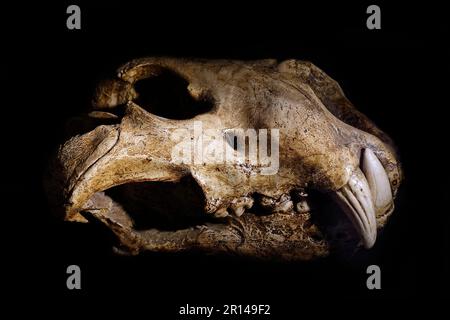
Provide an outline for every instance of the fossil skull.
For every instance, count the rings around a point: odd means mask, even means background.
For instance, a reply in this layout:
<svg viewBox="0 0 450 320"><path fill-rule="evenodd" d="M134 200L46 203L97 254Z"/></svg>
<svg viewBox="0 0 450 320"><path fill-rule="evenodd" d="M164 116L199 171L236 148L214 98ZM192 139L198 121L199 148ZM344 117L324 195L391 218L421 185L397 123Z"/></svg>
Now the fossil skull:
<svg viewBox="0 0 450 320"><path fill-rule="evenodd" d="M327 255L336 247L344 245L372 247L377 237L377 230L383 226L394 207L393 201L402 177L400 166L391 140L348 101L338 84L310 62L290 60L279 63L275 60L244 61L159 58L134 59L120 68L116 78L103 82L98 86L93 102L93 111L78 120L74 127L84 126L85 133L76 135L61 146L50 167L47 188L51 204L65 220L83 222L98 219L115 233L119 241L119 250L134 253L147 250L168 252L191 250L290 260L305 260ZM199 144L207 148L213 145L224 148L215 148L234 155L240 161L213 161L208 157L181 162L174 159L174 149L193 151ZM260 149L268 132L278 140L270 140L270 162L250 161L251 156L257 154L250 146L250 136L242 138L244 149L236 149L237 137L250 128L257 134L257 145ZM195 135L195 124L201 124L203 132L220 132L213 137ZM268 173L266 169L275 162L277 167Z"/></svg>

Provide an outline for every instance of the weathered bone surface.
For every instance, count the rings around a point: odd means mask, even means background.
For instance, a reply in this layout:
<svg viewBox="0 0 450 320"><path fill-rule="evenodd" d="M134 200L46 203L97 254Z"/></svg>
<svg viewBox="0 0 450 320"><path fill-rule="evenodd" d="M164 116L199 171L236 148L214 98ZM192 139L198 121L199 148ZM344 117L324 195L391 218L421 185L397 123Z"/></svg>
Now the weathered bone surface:
<svg viewBox="0 0 450 320"><path fill-rule="evenodd" d="M46 185L50 201L55 211L68 221L87 222L89 218L99 219L118 236L121 250L132 253L148 250L166 252L192 250L290 260L306 260L327 255L345 241L368 248L374 245L377 233L393 210L393 201L402 178L401 170L391 139L348 101L337 83L310 62L290 60L279 63L275 60L245 61L162 58L144 58L129 62L118 70L117 78L100 83L93 101L93 111L80 121L87 133L76 135L62 145L51 163ZM171 153L177 142L171 138L172 131L183 128L191 129L195 121L201 121L204 129L228 130L238 128L279 129L279 168L275 175L261 175L261 167L247 163L175 163ZM144 106L140 97L153 94L136 88L145 80L164 81L164 74L177 80L192 103L175 107L177 92L166 96L180 114L170 110L172 105L163 103L164 109L154 107L162 101L150 98L149 106ZM323 206L329 200L332 205Z"/></svg>

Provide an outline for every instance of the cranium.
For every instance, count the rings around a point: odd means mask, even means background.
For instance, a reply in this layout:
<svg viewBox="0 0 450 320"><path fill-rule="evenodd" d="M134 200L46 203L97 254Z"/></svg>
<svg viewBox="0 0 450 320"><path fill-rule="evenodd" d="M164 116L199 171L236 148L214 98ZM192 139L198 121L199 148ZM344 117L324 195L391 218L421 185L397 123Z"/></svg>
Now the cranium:
<svg viewBox="0 0 450 320"><path fill-rule="evenodd" d="M73 137L61 146L50 167L47 189L52 205L65 220L83 222L98 219L112 230L119 240L121 251L132 253L149 250L169 252L191 250L290 260L306 260L327 255L335 248L354 246L372 247L377 237L377 230L385 224L394 207L393 201L402 178L401 169L391 140L348 101L338 84L310 62L290 60L279 63L275 60L244 61L159 58L134 59L120 68L116 78L100 83L93 100L93 111L80 123L86 126L87 132ZM263 172L270 164L248 160L256 152L243 140L244 151L238 148L234 137L240 138L238 129L252 129L259 134L277 129L279 139L270 141L272 164L278 159L278 167L271 173ZM208 149L213 143L222 147L227 154L240 155L240 161L212 161L207 157L191 162L175 161L173 155L177 147L189 147L189 142L196 143L199 138ZM221 133L213 137L189 135L200 122L204 133L212 130ZM263 147L262 136L258 135L258 148Z"/></svg>

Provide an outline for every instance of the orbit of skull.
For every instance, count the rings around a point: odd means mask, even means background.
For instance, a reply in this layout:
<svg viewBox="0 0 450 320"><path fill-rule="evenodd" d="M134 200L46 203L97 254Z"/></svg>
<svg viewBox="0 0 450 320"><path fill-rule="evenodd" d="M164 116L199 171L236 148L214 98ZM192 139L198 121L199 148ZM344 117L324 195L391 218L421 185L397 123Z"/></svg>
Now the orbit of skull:
<svg viewBox="0 0 450 320"><path fill-rule="evenodd" d="M233 254L267 259L306 260L326 256L336 248L373 247L377 237L377 231L383 227L394 208L394 199L402 178L401 168L392 140L350 103L337 83L312 63L296 60L279 61L273 60L244 61L187 59L154 57L134 60L119 68L116 78L100 82L94 97L91 111L70 125L80 131L59 147L49 166L46 187L51 206L66 221L83 222L98 220L116 234L118 251L134 254L144 251L174 252L196 250L212 253ZM174 161L176 147L192 152L199 136L195 136L195 124L201 124L203 132L218 132L213 139L203 136L203 146L217 145L240 161L214 161L207 157L197 161ZM276 170L265 174L268 164L250 146L250 133L256 133L257 149L266 144L262 139L272 132L270 162L277 163ZM227 136L231 131L245 142L236 150L236 141ZM140 85L149 80L154 89L147 90ZM172 90L172 85L182 90Z"/></svg>

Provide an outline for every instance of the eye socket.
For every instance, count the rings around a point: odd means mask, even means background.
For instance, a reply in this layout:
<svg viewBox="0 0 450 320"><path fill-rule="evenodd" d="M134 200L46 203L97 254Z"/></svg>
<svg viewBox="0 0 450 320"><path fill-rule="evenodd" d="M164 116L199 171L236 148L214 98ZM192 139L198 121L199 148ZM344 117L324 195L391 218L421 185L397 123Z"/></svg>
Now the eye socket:
<svg viewBox="0 0 450 320"><path fill-rule="evenodd" d="M134 101L147 111L158 116L170 119L179 120L190 119L200 114L208 112L213 109L213 102L211 98L207 97L203 97L196 99L191 96L188 90L188 81L176 73L168 69L164 69L155 76L137 81L134 86L139 97Z"/></svg>

